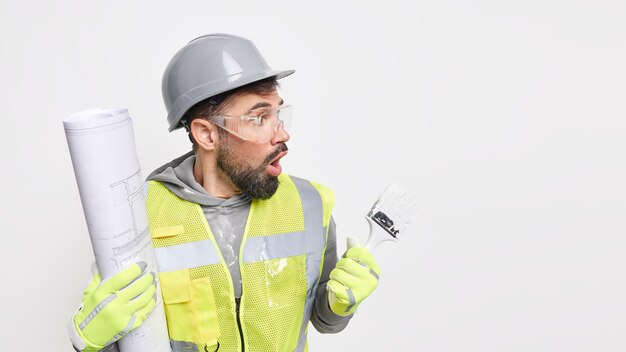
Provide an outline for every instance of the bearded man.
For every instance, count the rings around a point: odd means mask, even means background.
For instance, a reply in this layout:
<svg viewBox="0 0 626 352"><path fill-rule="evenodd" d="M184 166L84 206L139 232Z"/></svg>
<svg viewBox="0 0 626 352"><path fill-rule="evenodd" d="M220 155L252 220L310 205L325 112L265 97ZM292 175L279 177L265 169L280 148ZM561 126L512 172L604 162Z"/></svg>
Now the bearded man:
<svg viewBox="0 0 626 352"><path fill-rule="evenodd" d="M172 351L308 351L307 334L309 321L321 333L337 333L345 328L358 305L376 288L380 271L371 253L363 247L351 247L339 261L337 257L335 224L332 216L333 192L318 183L284 174L279 160L287 155L288 127L293 110L279 95L277 81L295 72L272 70L251 41L234 35L210 34L193 40L176 53L165 70L162 87L170 131L185 127L194 150L156 169L148 178L147 212L158 264L158 276L148 274L144 263L133 264L96 286L83 300L83 310L73 317L70 332L75 349L81 351L116 350L115 341L143 322L155 305L155 276L160 282ZM95 316L102 322L122 322L116 330L89 328ZM121 296L129 298L125 309L103 309Z"/></svg>

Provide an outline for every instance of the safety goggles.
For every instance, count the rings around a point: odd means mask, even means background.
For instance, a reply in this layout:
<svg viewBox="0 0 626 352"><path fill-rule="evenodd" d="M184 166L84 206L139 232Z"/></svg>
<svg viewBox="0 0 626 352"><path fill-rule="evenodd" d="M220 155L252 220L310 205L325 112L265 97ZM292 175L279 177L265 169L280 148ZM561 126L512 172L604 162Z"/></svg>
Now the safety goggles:
<svg viewBox="0 0 626 352"><path fill-rule="evenodd" d="M238 116L212 116L208 117L211 121L221 128L238 137L244 140L260 143L266 143L273 139L280 128L287 130L290 126L292 115L292 108L289 104L278 108L262 108L256 109L246 115Z"/></svg>

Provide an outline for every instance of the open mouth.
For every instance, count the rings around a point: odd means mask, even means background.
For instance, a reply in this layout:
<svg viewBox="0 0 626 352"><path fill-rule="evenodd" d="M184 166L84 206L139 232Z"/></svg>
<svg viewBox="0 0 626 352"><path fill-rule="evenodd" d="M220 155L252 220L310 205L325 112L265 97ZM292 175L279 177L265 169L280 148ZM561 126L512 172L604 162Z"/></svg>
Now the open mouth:
<svg viewBox="0 0 626 352"><path fill-rule="evenodd" d="M280 159L285 156L288 152L284 151L280 153L268 164L267 169L268 173L272 176L277 177L282 172L282 168L280 164Z"/></svg>

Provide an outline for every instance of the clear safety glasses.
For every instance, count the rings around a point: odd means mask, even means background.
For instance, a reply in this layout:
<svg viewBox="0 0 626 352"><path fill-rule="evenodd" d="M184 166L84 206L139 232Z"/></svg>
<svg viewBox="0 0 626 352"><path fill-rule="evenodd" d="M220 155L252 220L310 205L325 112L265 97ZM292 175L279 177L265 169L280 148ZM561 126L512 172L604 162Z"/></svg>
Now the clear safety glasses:
<svg viewBox="0 0 626 352"><path fill-rule="evenodd" d="M256 109L245 115L241 116L211 116L208 118L218 126L236 136L244 140L260 143L266 143L276 136L277 131L281 128L287 131L291 123L292 113L292 108L289 104L276 109L269 107Z"/></svg>

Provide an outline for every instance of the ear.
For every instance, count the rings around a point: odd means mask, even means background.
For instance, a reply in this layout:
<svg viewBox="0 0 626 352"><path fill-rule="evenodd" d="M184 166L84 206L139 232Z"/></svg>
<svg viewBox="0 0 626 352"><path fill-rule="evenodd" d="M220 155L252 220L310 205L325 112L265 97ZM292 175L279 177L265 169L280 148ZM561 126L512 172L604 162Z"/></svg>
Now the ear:
<svg viewBox="0 0 626 352"><path fill-rule="evenodd" d="M217 129L218 127L206 120L199 118L192 121L190 127L190 131L199 148L207 150L215 150L215 143L217 140Z"/></svg>

